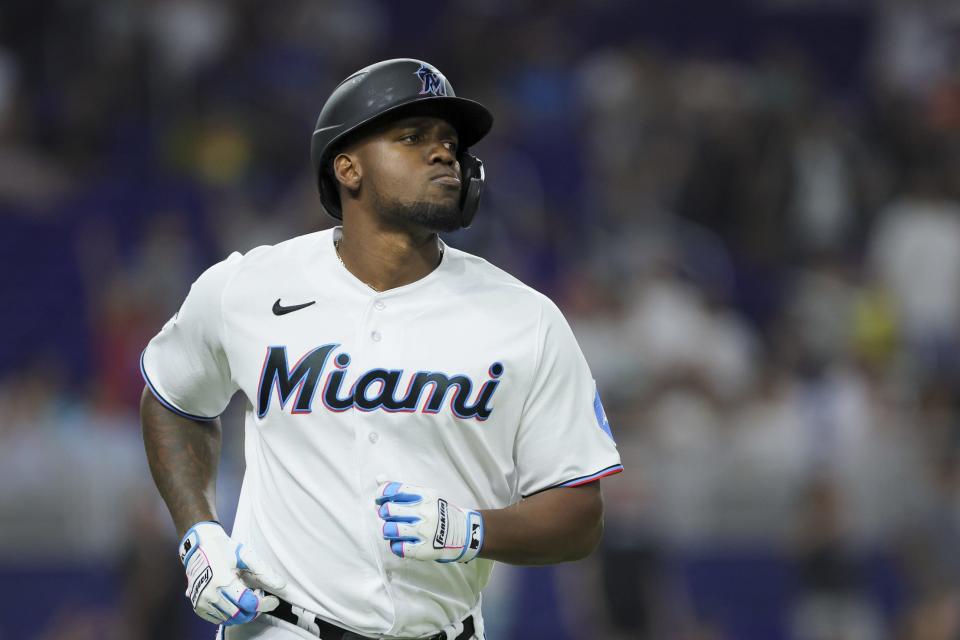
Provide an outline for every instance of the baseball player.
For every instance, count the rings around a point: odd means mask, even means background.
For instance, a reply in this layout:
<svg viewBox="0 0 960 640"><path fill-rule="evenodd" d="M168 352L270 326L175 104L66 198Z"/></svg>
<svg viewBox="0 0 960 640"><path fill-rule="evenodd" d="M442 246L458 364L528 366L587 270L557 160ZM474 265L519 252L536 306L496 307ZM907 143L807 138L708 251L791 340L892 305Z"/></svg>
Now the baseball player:
<svg viewBox="0 0 960 640"><path fill-rule="evenodd" d="M227 257L197 278L180 310L149 343L140 360L146 384L140 409L150 471L182 537L179 550L187 577L187 595L198 616L219 625L219 639L483 639L481 593L496 560L519 564L547 564L583 558L597 545L603 527L600 479L623 469L588 366L561 312L547 298L483 260L446 245L437 235L470 225L485 181L481 162L467 150L490 131L493 116L478 103L455 96L452 86L435 67L417 60L399 59L376 63L344 79L323 106L312 140L312 163L324 207L342 226ZM246 398L245 473L234 528L228 534L217 520L214 491L220 443L219 415L238 390Z"/></svg>

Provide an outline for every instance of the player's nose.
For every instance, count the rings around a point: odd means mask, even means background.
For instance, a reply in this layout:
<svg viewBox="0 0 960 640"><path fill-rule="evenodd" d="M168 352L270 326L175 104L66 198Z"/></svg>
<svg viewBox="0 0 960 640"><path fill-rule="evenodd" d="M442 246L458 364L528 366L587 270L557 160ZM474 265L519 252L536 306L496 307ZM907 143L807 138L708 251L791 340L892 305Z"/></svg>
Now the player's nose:
<svg viewBox="0 0 960 640"><path fill-rule="evenodd" d="M430 145L429 154L429 160L430 164L439 164L452 165L457 162L455 151L449 147L445 141L437 141Z"/></svg>

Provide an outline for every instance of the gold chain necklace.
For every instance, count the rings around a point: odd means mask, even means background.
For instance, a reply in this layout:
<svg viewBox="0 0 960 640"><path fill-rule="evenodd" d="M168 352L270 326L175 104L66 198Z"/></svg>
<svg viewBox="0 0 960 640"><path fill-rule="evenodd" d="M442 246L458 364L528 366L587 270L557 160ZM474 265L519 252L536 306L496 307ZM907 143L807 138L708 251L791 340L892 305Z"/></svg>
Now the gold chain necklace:
<svg viewBox="0 0 960 640"><path fill-rule="evenodd" d="M342 239L338 238L334 241L335 253L342 267L349 272L340 254L339 248L341 240ZM440 260L438 261L438 265L442 261L444 253L444 246L441 242L440 247ZM374 291L379 293L381 291L368 282L364 282L364 284Z"/></svg>
<svg viewBox="0 0 960 640"><path fill-rule="evenodd" d="M334 241L335 251L336 255L342 267L346 270L351 273L346 267L341 255L340 256L339 248L341 240L339 238ZM381 291L375 287L371 284L367 282L363 283L372 290L379 293Z"/></svg>

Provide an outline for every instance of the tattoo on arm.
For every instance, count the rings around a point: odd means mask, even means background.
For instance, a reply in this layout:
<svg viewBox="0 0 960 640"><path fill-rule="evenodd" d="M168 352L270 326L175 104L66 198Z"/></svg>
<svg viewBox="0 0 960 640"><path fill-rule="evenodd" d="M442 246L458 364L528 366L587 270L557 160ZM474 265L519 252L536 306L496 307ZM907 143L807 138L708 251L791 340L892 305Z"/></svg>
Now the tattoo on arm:
<svg viewBox="0 0 960 640"><path fill-rule="evenodd" d="M209 422L198 422L178 416L161 405L146 387L141 400L141 422L147 458L153 479L171 514L179 536L183 536L189 527L201 520L217 520L215 501L216 476L220 453L221 427L219 419Z"/></svg>

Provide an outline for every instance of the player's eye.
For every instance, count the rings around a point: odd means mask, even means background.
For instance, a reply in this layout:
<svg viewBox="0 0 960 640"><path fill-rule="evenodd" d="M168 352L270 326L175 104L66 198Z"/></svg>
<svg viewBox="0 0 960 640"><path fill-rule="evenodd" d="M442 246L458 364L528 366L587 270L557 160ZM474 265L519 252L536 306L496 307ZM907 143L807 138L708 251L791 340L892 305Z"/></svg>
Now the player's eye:
<svg viewBox="0 0 960 640"><path fill-rule="evenodd" d="M457 151L458 145L455 141L451 141L449 140L443 142L444 146L450 151L455 153Z"/></svg>
<svg viewBox="0 0 960 640"><path fill-rule="evenodd" d="M413 133L402 136L400 140L404 142L412 143L416 143L420 141L420 134Z"/></svg>

